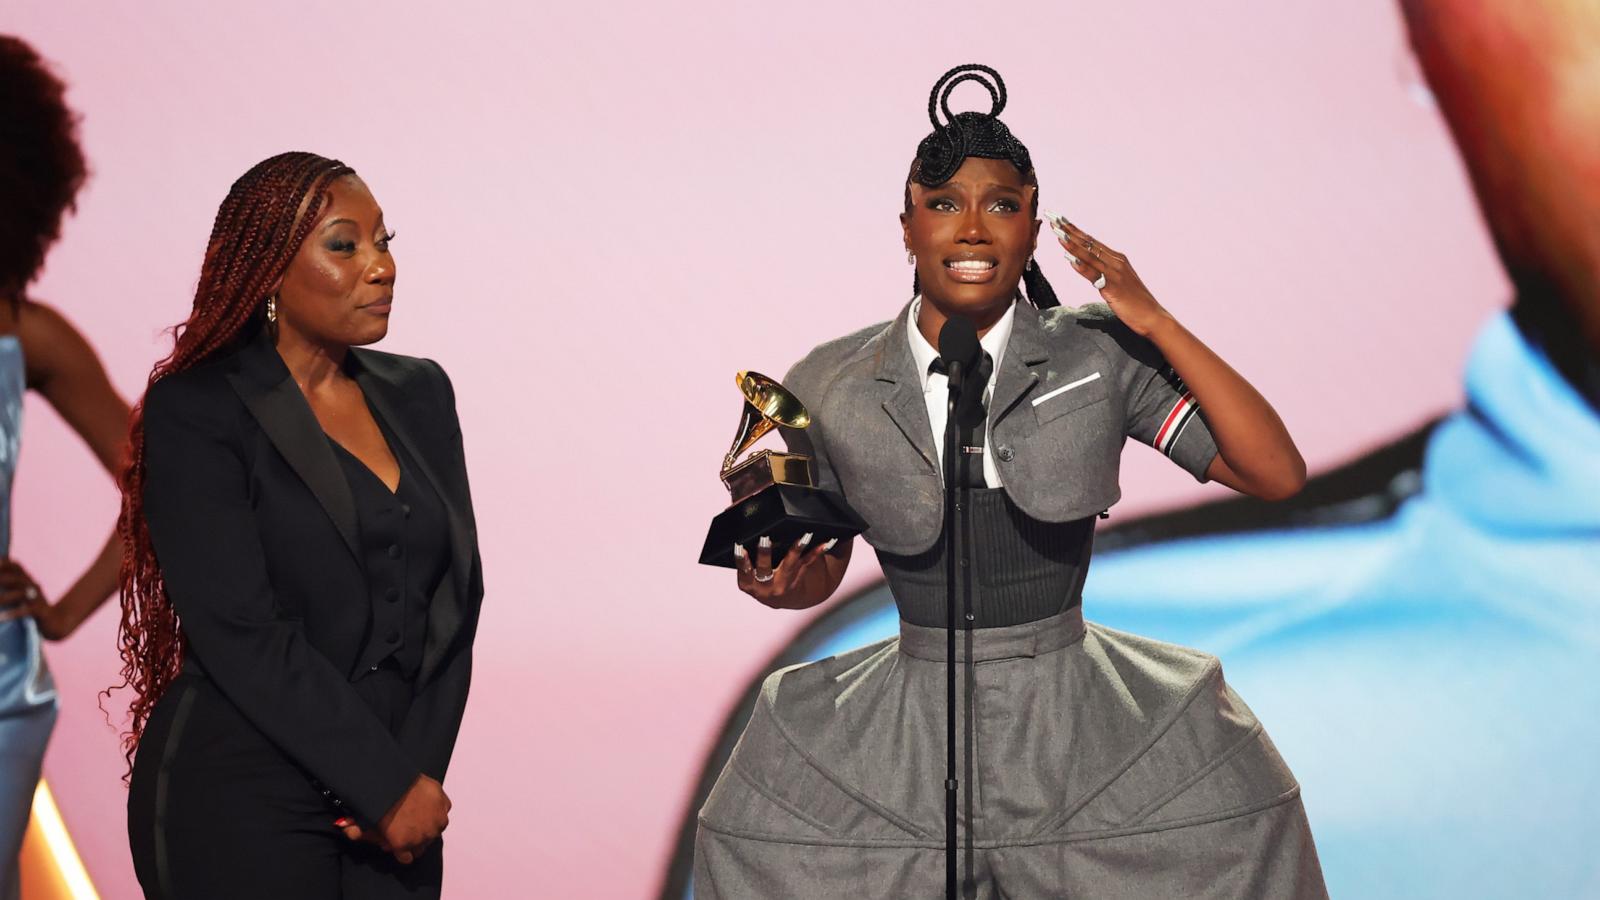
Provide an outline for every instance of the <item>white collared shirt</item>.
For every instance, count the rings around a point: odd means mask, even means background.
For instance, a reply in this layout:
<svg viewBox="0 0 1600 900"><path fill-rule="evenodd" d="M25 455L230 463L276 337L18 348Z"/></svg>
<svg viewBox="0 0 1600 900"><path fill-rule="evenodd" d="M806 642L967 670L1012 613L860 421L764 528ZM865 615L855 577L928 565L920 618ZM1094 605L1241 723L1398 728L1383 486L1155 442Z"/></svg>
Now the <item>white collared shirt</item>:
<svg viewBox="0 0 1600 900"><path fill-rule="evenodd" d="M939 351L922 335L916 323L923 298L919 296L911 304L908 323L908 339L914 362L920 374L926 408L942 472L948 396L948 378L945 374L931 372L930 367L939 357ZM985 406L987 410L1001 367L1001 362L1014 323L1015 300L999 320L980 339L980 345L993 360L993 368L985 392ZM1002 487L1002 480L990 450L993 441L987 417L982 464L985 480L989 488Z"/></svg>

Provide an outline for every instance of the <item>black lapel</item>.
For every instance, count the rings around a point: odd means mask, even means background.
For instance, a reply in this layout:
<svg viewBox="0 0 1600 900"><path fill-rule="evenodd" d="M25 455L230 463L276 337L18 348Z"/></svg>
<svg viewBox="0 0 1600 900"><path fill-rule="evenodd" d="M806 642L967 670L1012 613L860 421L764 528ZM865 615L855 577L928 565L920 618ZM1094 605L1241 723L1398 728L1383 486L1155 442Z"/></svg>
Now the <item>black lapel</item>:
<svg viewBox="0 0 1600 900"><path fill-rule="evenodd" d="M237 354L238 368L227 375L230 383L277 450L311 491L330 518L352 554L360 562L358 521L353 498L344 474L325 434L264 328L262 333L247 343Z"/></svg>
<svg viewBox="0 0 1600 900"><path fill-rule="evenodd" d="M877 380L896 385L894 392L883 404L885 412L929 465L936 467L938 458L920 377L910 347L907 321L910 307L909 303L892 322L886 332L879 353L876 375Z"/></svg>
<svg viewBox="0 0 1600 900"><path fill-rule="evenodd" d="M430 601L427 634L419 680L425 682L438 670L463 622L464 607L469 594L474 539L462 509L462 499L453 493L455 482L442 479L434 464L450 452L447 437L452 426L434 391L420 378L411 379L409 387L403 384L397 361L385 355L352 348L353 373L367 399L387 423L446 508L450 531L452 558L449 575Z"/></svg>

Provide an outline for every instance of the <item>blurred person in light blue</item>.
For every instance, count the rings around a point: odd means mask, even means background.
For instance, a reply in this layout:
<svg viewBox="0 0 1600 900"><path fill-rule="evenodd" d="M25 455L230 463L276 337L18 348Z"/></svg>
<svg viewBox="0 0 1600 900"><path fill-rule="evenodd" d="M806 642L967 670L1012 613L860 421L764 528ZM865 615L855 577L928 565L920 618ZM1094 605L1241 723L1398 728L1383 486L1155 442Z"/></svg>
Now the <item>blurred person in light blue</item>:
<svg viewBox="0 0 1600 900"><path fill-rule="evenodd" d="M113 534L78 581L53 603L20 563L10 557L10 496L19 455L24 394L36 390L79 435L109 471L119 460L126 435L128 407L115 393L94 350L59 312L27 295L27 289L39 273L87 172L76 134L76 117L64 101L64 85L26 42L0 34L0 196L0 900L14 900L20 890L18 858L48 739L56 718L56 692L41 651L41 639L58 640L70 635L115 589L121 542Z"/></svg>
<svg viewBox="0 0 1600 900"><path fill-rule="evenodd" d="M1590 0L1401 0L1413 47L1456 143L1516 294L1511 308L1482 325L1465 372L1466 404L1445 418L1311 482L1296 501L1269 506L1246 499L1218 502L1105 530L1083 594L1101 623L1214 651L1297 769L1331 895L1364 898L1600 898L1600 638L1600 4ZM779 660L825 657L894 632L895 612L880 587L818 621Z"/></svg>
<svg viewBox="0 0 1600 900"><path fill-rule="evenodd" d="M1173 640L1204 640L1225 658L1301 776L1335 897L1600 897L1600 834L1593 822L1600 799L1600 341L1600 5L1590 0L1404 1L1402 5L1414 49L1453 134L1516 294L1512 309L1483 326L1466 367L1466 407L1444 419L1427 439L1415 491L1388 513L1357 524L1175 542L1107 559L1089 585L1098 610L1160 618L1169 602L1190 633L1162 635Z"/></svg>
<svg viewBox="0 0 1600 900"><path fill-rule="evenodd" d="M1476 340L1466 371L1466 406L1443 420L1427 437L1414 493L1366 522L1171 542L1107 558L1086 589L1102 614L1176 622L1162 637L1201 642L1219 652L1299 771L1335 897L1600 897L1600 833L1593 824L1600 798L1600 347L1600 5L1590 0L1404 1L1402 5L1414 49L1457 144L1516 295L1510 311L1486 322Z"/></svg>

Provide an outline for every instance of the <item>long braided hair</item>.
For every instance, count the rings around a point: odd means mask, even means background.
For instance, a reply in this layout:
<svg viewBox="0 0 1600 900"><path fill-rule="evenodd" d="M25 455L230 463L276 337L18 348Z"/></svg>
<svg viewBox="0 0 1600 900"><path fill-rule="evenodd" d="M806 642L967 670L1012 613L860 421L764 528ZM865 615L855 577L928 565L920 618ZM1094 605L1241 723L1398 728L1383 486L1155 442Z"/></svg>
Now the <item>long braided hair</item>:
<svg viewBox="0 0 1600 900"><path fill-rule="evenodd" d="M1030 215L1038 215L1038 183L1029 152L998 117L1005 108L1007 97L1004 81L995 69L979 64L966 64L950 69L939 78L929 95L928 114L934 130L920 142L906 180L904 197L905 213L912 213L911 182L933 188L949 180L968 157L1008 160L1018 169L1025 184L1035 187ZM952 115L948 99L956 86L969 80L985 88L991 99L991 110L987 113L969 111ZM1035 261L1024 270L1023 281L1027 298L1039 309L1058 306L1060 301ZM920 282L914 273L913 294L920 293Z"/></svg>
<svg viewBox="0 0 1600 900"><path fill-rule="evenodd" d="M175 344L170 354L153 367L145 390L167 376L185 371L239 345L265 326L265 302L320 216L331 181L355 172L342 162L306 152L287 152L262 161L234 182L219 208L204 258L189 318L172 329ZM127 463L121 477L122 505L117 527L123 543L120 583L122 613L119 638L123 683L115 687L131 687L135 694L129 709L130 725L123 742L129 767L154 705L180 671L184 649L178 618L168 599L143 512L145 473L143 399L132 410Z"/></svg>

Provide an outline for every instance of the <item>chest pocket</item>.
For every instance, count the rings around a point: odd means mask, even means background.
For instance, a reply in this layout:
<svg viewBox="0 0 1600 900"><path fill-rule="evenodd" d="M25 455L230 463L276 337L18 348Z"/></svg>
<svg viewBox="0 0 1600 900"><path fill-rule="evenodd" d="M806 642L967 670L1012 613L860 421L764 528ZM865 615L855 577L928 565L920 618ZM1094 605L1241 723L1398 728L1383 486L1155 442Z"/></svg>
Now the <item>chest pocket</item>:
<svg viewBox="0 0 1600 900"><path fill-rule="evenodd" d="M1033 397L1025 401L1030 406L1037 424L1041 426L1065 415L1110 399L1109 379L1106 372L1098 367L1087 372L1063 379L1058 385L1038 390Z"/></svg>
<svg viewBox="0 0 1600 900"><path fill-rule="evenodd" d="M1007 493L1028 516L1045 522L1059 523L1092 515L1114 504L1119 496L1118 473L1124 436L1123 405L1112 379L1114 371L1100 359L1086 359L1062 375L1052 375L1048 382L1035 386L1013 412L998 422L994 434L1000 469Z"/></svg>

